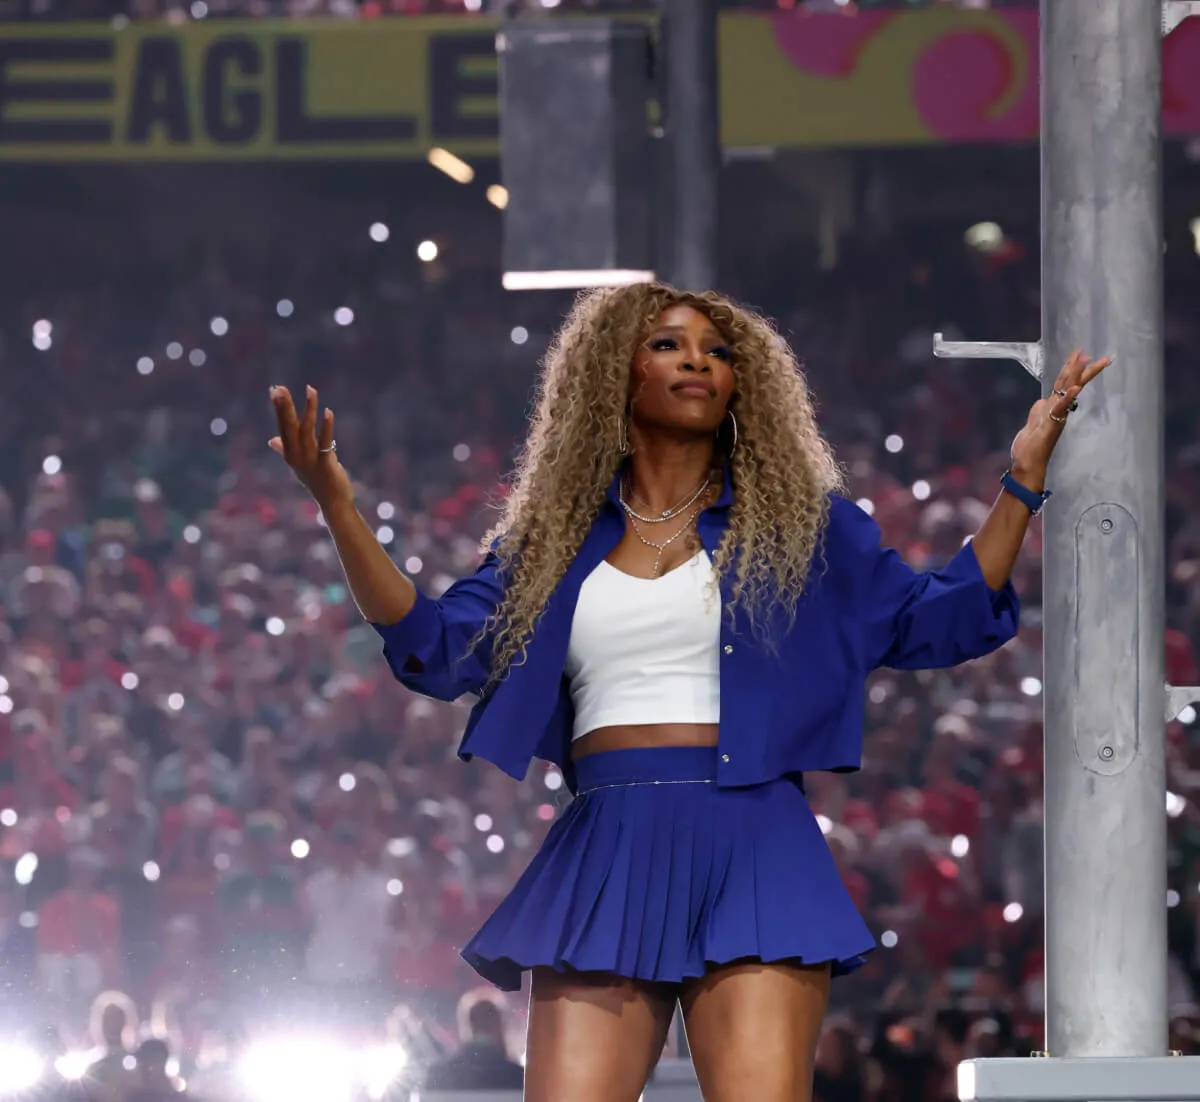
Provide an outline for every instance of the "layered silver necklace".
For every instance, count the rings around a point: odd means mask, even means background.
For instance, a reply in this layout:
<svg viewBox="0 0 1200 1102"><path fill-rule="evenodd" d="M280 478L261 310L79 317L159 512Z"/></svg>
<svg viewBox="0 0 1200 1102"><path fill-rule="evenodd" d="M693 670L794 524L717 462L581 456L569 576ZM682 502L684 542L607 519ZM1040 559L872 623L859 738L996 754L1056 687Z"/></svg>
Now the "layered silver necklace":
<svg viewBox="0 0 1200 1102"><path fill-rule="evenodd" d="M693 510L679 529L667 539L660 542L650 541L640 530L637 521L648 524L660 524L677 517L693 506L710 485L710 479L706 478L697 490L686 500L662 512L661 516L653 517L644 516L634 511L625 499L625 489L623 480L620 486L618 496L621 507L630 519L633 532L641 542L656 552L652 578L657 579L661 573L663 551L670 545L691 529L701 510L697 507Z"/></svg>

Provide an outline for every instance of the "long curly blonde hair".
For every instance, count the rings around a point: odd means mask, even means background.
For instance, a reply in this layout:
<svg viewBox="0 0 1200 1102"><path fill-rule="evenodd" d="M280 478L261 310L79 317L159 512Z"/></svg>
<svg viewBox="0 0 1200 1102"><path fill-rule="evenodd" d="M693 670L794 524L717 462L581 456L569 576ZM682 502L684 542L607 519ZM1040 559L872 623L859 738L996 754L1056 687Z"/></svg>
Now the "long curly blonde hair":
<svg viewBox="0 0 1200 1102"><path fill-rule="evenodd" d="M730 460L735 493L727 528L712 562L719 577L731 572L729 614L740 607L754 635L771 645L769 626L781 608L791 623L827 518L829 492L841 486L841 472L818 429L808 388L792 350L764 318L714 293L686 293L656 282L581 293L544 358L530 430L520 455L500 520L483 539L482 550L495 549L505 586L503 599L471 646L491 637L491 687L523 659L536 622L588 533L624 456L630 369L636 352L657 316L668 307L686 304L705 314L728 342L735 379L737 443Z"/></svg>

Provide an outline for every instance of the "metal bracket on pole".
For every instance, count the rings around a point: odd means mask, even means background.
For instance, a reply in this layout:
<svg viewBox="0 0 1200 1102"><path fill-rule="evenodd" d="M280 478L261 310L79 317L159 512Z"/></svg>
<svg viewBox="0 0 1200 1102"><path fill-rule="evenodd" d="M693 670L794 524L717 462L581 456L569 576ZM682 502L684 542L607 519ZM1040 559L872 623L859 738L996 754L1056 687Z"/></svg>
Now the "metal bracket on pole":
<svg viewBox="0 0 1200 1102"><path fill-rule="evenodd" d="M1167 723L1176 719L1185 708L1192 704L1200 703L1200 686L1176 686L1166 685L1165 719Z"/></svg>
<svg viewBox="0 0 1200 1102"><path fill-rule="evenodd" d="M979 359L1010 359L1020 363L1030 375L1039 380L1042 376L1044 352L1041 342L991 342L947 341L942 333L935 333L933 339L933 353L935 357L944 358Z"/></svg>
<svg viewBox="0 0 1200 1102"><path fill-rule="evenodd" d="M1162 7L1162 33L1164 38L1170 34L1187 18L1191 16L1200 15L1200 0L1164 0Z"/></svg>
<svg viewBox="0 0 1200 1102"><path fill-rule="evenodd" d="M1144 1102L1200 1102L1200 1057L1165 1057L1135 1058L1052 1058L1038 1059L1004 1058L965 1061L958 1066L958 1095L961 1102Z"/></svg>

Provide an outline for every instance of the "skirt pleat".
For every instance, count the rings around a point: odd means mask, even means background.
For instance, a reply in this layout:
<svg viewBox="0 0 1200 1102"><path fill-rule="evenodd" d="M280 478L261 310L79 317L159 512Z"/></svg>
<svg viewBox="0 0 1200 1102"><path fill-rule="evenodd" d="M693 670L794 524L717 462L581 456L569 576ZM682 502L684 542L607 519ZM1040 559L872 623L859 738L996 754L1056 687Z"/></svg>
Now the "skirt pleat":
<svg viewBox="0 0 1200 1102"><path fill-rule="evenodd" d="M715 784L717 751L713 748L665 748L616 751L586 756L576 763L580 792L563 813L517 884L463 951L463 958L482 976L504 990L519 990L522 971L539 966L673 983L703 975L711 966L738 961L831 963L835 976L857 967L875 943L848 894L799 783L786 778L750 788L722 789Z"/></svg>

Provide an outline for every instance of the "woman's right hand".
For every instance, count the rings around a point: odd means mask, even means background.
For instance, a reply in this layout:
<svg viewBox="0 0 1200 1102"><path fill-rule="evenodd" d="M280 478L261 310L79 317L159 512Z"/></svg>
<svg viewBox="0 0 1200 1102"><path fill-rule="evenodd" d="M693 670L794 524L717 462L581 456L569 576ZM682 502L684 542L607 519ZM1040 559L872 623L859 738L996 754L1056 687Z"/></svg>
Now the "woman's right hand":
<svg viewBox="0 0 1200 1102"><path fill-rule="evenodd" d="M354 498L353 484L347 471L341 464L334 449L334 416L332 410L326 408L317 431L317 391L309 385L306 389L306 400L303 415L298 418L291 395L284 386L272 386L269 392L278 422L279 435L269 440L269 446L284 458L298 479L309 491L325 514L335 505L352 503Z"/></svg>

